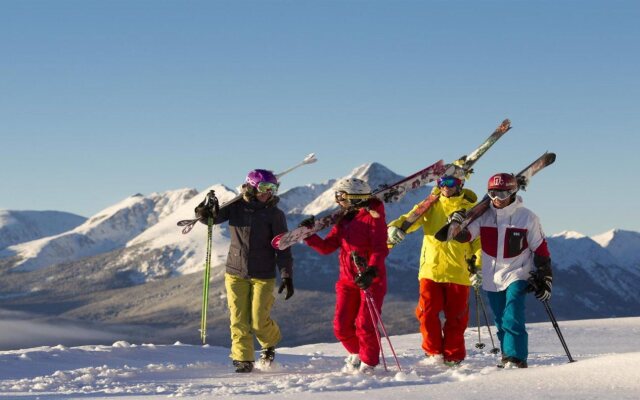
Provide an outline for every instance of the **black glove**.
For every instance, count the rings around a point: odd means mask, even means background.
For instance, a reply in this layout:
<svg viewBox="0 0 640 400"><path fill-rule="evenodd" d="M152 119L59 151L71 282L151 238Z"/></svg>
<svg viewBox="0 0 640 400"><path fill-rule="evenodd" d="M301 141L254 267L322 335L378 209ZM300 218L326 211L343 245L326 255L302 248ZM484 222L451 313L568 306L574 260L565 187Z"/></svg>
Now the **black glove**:
<svg viewBox="0 0 640 400"><path fill-rule="evenodd" d="M466 210L462 209L452 213L448 218L448 223L456 222L456 223L460 224L463 222L466 217Z"/></svg>
<svg viewBox="0 0 640 400"><path fill-rule="evenodd" d="M214 191L210 190L206 197L195 209L195 213L197 218L202 222L207 223L209 218L214 218L217 216L219 209L219 203Z"/></svg>
<svg viewBox="0 0 640 400"><path fill-rule="evenodd" d="M474 253L469 259L465 258L467 265L468 272L471 274L475 274L479 271L477 271L476 261L477 257Z"/></svg>
<svg viewBox="0 0 640 400"><path fill-rule="evenodd" d="M313 227L315 223L315 218L314 216L310 216L310 217L304 219L299 223L298 227L300 227L313 228Z"/></svg>
<svg viewBox="0 0 640 400"><path fill-rule="evenodd" d="M357 275L354 281L357 286L361 289L364 290L368 289L371 285L374 279L377 275L376 268L372 266L368 266L365 270Z"/></svg>
<svg viewBox="0 0 640 400"><path fill-rule="evenodd" d="M279 294L283 292L286 287L286 291L285 300L287 300L293 296L294 292L294 287L293 283L292 278L282 278L281 284L278 291Z"/></svg>
<svg viewBox="0 0 640 400"><path fill-rule="evenodd" d="M551 260L547 257L543 257L536 255L534 257L534 264L536 265L536 269L530 273L530 277L528 281L530 286L529 290L534 292L536 298L541 301L547 301L551 299L552 283L552 279Z"/></svg>

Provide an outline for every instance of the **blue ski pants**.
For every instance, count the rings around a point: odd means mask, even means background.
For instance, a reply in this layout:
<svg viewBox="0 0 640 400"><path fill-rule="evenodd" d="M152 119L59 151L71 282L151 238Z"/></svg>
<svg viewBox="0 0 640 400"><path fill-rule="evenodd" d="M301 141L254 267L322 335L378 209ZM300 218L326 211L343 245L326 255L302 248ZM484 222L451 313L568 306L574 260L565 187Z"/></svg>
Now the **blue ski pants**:
<svg viewBox="0 0 640 400"><path fill-rule="evenodd" d="M503 357L513 357L526 362L528 355L528 335L525 325L525 301L528 282L523 280L519 280L510 284L506 290L497 292L487 292L489 302L495 317L495 323Z"/></svg>

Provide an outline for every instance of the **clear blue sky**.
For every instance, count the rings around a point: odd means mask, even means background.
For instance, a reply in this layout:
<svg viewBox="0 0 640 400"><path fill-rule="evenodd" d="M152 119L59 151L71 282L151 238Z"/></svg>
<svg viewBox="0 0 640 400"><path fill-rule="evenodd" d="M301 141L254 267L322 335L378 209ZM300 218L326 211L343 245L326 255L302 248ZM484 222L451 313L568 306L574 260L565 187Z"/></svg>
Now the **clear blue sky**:
<svg viewBox="0 0 640 400"><path fill-rule="evenodd" d="M590 235L617 228L640 231L639 190L635 182L640 141L640 1L160 1L15 1L0 1L0 208L68 211L88 216L132 194L194 187L201 190L216 182L236 187L250 169L258 167L281 170L315 151L320 161L286 177L283 188L340 177L362 163L377 161L400 174L408 174L441 158L448 162L473 149L507 116L515 127L479 163L468 187L483 193L487 178L496 171L516 172L546 150L558 153L557 164L538 175L524 195L526 204L539 214L547 234L571 229Z"/></svg>

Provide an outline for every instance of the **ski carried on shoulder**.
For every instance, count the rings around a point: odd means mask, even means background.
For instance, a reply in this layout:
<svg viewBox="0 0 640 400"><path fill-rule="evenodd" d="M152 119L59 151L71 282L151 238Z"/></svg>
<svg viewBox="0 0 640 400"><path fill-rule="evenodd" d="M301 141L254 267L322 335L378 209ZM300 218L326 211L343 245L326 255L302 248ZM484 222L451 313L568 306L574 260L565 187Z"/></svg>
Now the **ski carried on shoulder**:
<svg viewBox="0 0 640 400"><path fill-rule="evenodd" d="M435 234L435 238L440 241L448 241L452 239L457 235L471 223L483 214L490 208L491 200L487 194L483 199L473 207L466 211L466 217L460 224L454 221L446 225ZM554 153L545 152L545 153L517 174L516 177L518 184L518 190L526 190L530 180L532 177L546 167L554 163L557 155Z"/></svg>
<svg viewBox="0 0 640 400"><path fill-rule="evenodd" d="M283 176L292 171L304 165L315 163L317 160L314 153L311 153L304 158L303 161L275 175L278 180ZM198 218L191 219L181 220L177 222L177 226L184 227L182 230L182 234L188 234L199 220ZM241 193L219 206L221 210L222 209L239 200L243 197Z"/></svg>
<svg viewBox="0 0 640 400"><path fill-rule="evenodd" d="M505 119L484 142L469 154L461 157L456 161L446 166L447 175L452 175L460 179L467 179L470 174L473 173L473 167L478 160L506 133L511 129L511 123L509 119ZM405 232L439 199L439 191L431 193L428 197L419 203L415 209L403 222L399 229ZM394 243L388 242L387 245L390 249L394 247Z"/></svg>
<svg viewBox="0 0 640 400"><path fill-rule="evenodd" d="M384 185L372 192L372 196L386 203L396 202L405 196L407 192L423 186L435 180L446 172L446 168L443 159L399 181L389 185ZM315 219L313 227L299 227L288 232L283 233L273 238L271 243L274 248L279 250L283 250L304 239L334 224L342 218L345 212L344 210L337 210L331 214L320 218Z"/></svg>

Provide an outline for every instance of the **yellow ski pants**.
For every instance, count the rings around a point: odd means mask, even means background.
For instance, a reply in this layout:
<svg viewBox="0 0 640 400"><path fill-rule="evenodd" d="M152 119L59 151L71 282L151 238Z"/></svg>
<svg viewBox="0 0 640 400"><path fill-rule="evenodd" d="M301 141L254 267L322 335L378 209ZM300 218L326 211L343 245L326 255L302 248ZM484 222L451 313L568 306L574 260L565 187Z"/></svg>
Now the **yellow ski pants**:
<svg viewBox="0 0 640 400"><path fill-rule="evenodd" d="M271 308L275 300L273 293L275 286L275 278L269 279L260 279L252 278L246 279L233 275L225 274L225 284L227 295L228 306L230 314L231 350L230 358L239 361L254 361L254 334L262 348L274 346L281 340L281 334L278 325L270 317Z"/></svg>

